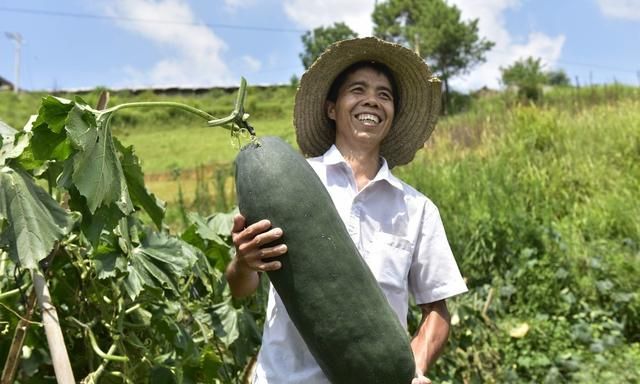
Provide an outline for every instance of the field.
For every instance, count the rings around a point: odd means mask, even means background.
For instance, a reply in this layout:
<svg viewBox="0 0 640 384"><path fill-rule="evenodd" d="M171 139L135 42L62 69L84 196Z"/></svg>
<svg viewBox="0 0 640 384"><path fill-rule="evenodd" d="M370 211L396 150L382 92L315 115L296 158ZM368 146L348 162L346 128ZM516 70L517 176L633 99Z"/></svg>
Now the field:
<svg viewBox="0 0 640 384"><path fill-rule="evenodd" d="M538 105L517 100L513 95L498 93L469 96L456 113L441 119L431 140L411 164L398 168L395 174L427 195L439 206L452 247L471 291L449 302L453 326L448 349L430 375L434 382L467 383L526 382L607 382L636 383L640 381L640 209L640 89L618 86L550 89ZM234 204L232 160L239 147L225 131L205 127L185 114L171 110L125 111L115 117L114 135L126 145L133 145L141 159L148 187L169 203L167 220L173 232L180 232L188 226L187 211L197 211L204 215L230 210ZM246 108L259 135L279 135L293 144L292 111L294 90L289 87L250 89ZM110 106L127 101L164 99L185 102L221 117L229 112L235 96L220 90L201 95L183 96L113 93ZM20 128L37 106L40 95L0 93L0 120ZM97 99L98 91L82 96L92 105ZM411 313L411 328L417 325L417 312Z"/></svg>

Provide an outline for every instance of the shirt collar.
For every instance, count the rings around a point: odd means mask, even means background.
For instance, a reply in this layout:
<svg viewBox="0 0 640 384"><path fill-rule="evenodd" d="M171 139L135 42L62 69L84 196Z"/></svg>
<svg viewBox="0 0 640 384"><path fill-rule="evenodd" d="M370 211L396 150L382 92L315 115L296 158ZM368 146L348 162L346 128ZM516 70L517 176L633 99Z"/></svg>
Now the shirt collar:
<svg viewBox="0 0 640 384"><path fill-rule="evenodd" d="M378 172L372 181L373 182L380 180L384 180L392 186L400 190L404 190L401 181L392 174L384 157L380 157L382 164ZM328 166L333 165L343 164L348 167L350 167L334 143L324 154L322 158L322 163Z"/></svg>

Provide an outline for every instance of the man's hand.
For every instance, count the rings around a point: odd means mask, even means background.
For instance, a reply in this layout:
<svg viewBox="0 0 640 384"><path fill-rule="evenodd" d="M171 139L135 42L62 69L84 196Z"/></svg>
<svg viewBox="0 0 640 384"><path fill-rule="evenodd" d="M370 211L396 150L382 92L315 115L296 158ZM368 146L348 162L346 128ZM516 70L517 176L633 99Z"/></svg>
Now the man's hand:
<svg viewBox="0 0 640 384"><path fill-rule="evenodd" d="M420 375L413 379L411 384L430 384L432 383L430 379L425 376L421 375Z"/></svg>
<svg viewBox="0 0 640 384"><path fill-rule="evenodd" d="M264 246L282 237L283 233L280 228L271 228L271 223L267 220L262 220L245 228L246 220L241 214L235 216L231 235L235 248L235 256L227 267L226 276L232 295L239 298L251 295L257 288L259 284L258 272L277 270L281 267L281 262L267 259L279 256L287 252L287 247L283 244L268 247Z"/></svg>
<svg viewBox="0 0 640 384"><path fill-rule="evenodd" d="M272 271L280 268L282 264L278 261L271 261L265 262L265 259L276 257L286 253L287 249L286 245L282 244L271 247L261 247L280 238L284 234L280 228L271 228L271 223L267 220L262 220L245 228L245 219L242 215L238 214L234 217L234 224L232 230L232 240L236 249L235 261L240 269L256 271Z"/></svg>

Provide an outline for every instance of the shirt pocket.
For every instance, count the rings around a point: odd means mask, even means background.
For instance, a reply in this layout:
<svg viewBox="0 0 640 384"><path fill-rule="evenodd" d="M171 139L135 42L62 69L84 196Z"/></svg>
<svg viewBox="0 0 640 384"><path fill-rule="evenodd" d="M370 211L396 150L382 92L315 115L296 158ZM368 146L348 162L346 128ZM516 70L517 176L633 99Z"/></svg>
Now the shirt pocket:
<svg viewBox="0 0 640 384"><path fill-rule="evenodd" d="M411 263L413 246L411 242L405 238L385 233L377 233L374 238L370 241L364 254L365 261L383 290L397 293L402 292L407 290L407 282L409 270Z"/></svg>

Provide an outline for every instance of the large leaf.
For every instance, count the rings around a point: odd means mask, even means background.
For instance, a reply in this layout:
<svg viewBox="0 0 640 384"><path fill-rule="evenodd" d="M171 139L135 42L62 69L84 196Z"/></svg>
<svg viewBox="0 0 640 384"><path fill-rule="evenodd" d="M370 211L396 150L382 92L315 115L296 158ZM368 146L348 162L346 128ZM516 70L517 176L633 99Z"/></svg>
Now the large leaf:
<svg viewBox="0 0 640 384"><path fill-rule="evenodd" d="M5 137L14 136L17 132L16 130L1 120L0 121L0 136Z"/></svg>
<svg viewBox="0 0 640 384"><path fill-rule="evenodd" d="M196 213L192 212L188 214L189 221L195 226L196 233L203 239L209 240L221 246L228 246L222 237L224 235L228 236L231 232L231 226L224 225L224 220L215 219L223 214L218 214L212 217L204 218ZM224 227L222 231L220 227L222 223Z"/></svg>
<svg viewBox="0 0 640 384"><path fill-rule="evenodd" d="M124 215L114 204L101 206L92 214L88 208L86 198L80 194L74 186L70 184L69 191L69 208L82 214L81 228L83 233L92 245L96 246L103 231L110 231L116 227L119 221Z"/></svg>
<svg viewBox="0 0 640 384"><path fill-rule="evenodd" d="M43 98L37 119L35 121L34 126L38 126L42 124L47 124L50 130L55 133L61 133L66 123L67 118L70 111L74 106L73 102L69 100L52 96L47 96Z"/></svg>
<svg viewBox="0 0 640 384"><path fill-rule="evenodd" d="M174 238L162 233L153 233L149 232L145 238L142 244L131 251L128 269L129 273L125 282L125 288L132 300L142 291L143 287L159 288L168 289L178 293L177 282L188 274L191 268L198 259L197 250L181 240Z"/></svg>
<svg viewBox="0 0 640 384"><path fill-rule="evenodd" d="M28 145L32 134L30 131L17 131L5 123L0 120L0 166L5 165L9 159L14 159L21 155L22 153Z"/></svg>
<svg viewBox="0 0 640 384"><path fill-rule="evenodd" d="M165 203L147 190L144 181L144 175L138 159L133 150L133 146L125 147L115 139L113 139L122 156L121 161L129 192L134 203L142 207L151 218L158 228L161 227L165 209Z"/></svg>
<svg viewBox="0 0 640 384"><path fill-rule="evenodd" d="M72 146L65 132L56 133L50 130L47 125L36 125L32 130L33 134L30 145L33 156L36 160L51 160L64 161L72 154Z"/></svg>
<svg viewBox="0 0 640 384"><path fill-rule="evenodd" d="M240 315L240 311L232 306L230 298L213 306L213 311L209 314L212 327L215 329L216 336L227 346L229 346L238 339L239 335L238 323Z"/></svg>
<svg viewBox="0 0 640 384"><path fill-rule="evenodd" d="M107 118L96 120L95 112L88 107L76 104L69 112L66 126L67 134L78 151L74 156L72 179L80 193L86 197L89 209L93 214L100 206L115 203L123 213L128 214L134 210L129 194L125 178L107 122Z"/></svg>
<svg viewBox="0 0 640 384"><path fill-rule="evenodd" d="M228 263L230 258L230 253L231 246L230 235L233 223L233 217L238 210L235 210L229 213L218 213L206 218L202 217L196 213L189 213L188 217L191 224L183 234L182 239L195 246L205 253L209 260L218 270L223 271Z"/></svg>
<svg viewBox="0 0 640 384"><path fill-rule="evenodd" d="M54 244L69 232L72 220L68 212L61 207L49 194L36 184L31 177L22 171L4 167L0 171L0 215L9 223L0 235L0 245L7 248L10 257L24 268L37 268L39 261L45 258L53 248Z"/></svg>

